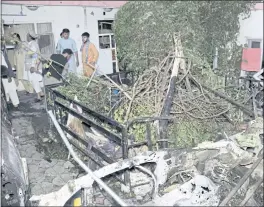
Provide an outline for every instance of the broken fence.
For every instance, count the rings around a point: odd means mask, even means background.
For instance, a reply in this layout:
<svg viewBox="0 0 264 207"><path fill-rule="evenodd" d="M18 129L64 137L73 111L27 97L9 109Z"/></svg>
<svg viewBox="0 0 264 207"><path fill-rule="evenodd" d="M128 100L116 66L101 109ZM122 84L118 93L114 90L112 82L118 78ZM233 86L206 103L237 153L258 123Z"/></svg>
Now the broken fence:
<svg viewBox="0 0 264 207"><path fill-rule="evenodd" d="M79 102L68 97L67 97L56 90L56 87L63 85L61 82L60 84L56 84L45 86L46 98L46 109L51 110L56 117L56 119L61 127L65 133L67 133L73 137L74 141L70 138L69 141L77 150L86 156L94 162L97 166L102 167L106 165L103 163L111 164L119 160L110 155L105 152L98 146L89 144L91 143L87 139L93 139L92 137L85 138L80 136L67 126L67 118L69 114L77 118L81 121L83 125L94 128L97 131L110 141L121 147L122 153L122 159L127 159L129 149L138 147L143 146L147 146L149 151L153 151L155 143L152 142L151 136L151 123L162 120L169 120L173 118L169 117L146 117L134 119L125 124L120 123L107 116L101 114L91 109ZM145 125L146 132L145 141L139 142L135 142L131 141L131 134L129 134L129 129L135 124L140 124ZM82 109L83 113L79 113L70 107L70 104L73 104L78 107ZM117 177L120 182L125 183L129 182L129 175L126 175L123 180ZM80 143L85 146L89 146L91 148L89 150L82 147L76 143L76 141ZM156 143L168 142L168 140L157 140ZM98 123L103 123L104 127L103 125Z"/></svg>

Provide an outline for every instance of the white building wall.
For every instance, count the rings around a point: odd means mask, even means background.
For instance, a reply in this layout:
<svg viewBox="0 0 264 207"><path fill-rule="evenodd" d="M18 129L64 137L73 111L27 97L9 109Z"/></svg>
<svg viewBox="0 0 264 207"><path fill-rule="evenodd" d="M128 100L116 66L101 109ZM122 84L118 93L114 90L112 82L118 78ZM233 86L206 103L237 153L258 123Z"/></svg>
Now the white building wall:
<svg viewBox="0 0 264 207"><path fill-rule="evenodd" d="M81 34L84 32L88 32L90 35L90 41L95 44L95 45L99 51L99 56L98 65L101 70L106 73L112 73L112 56L110 50L99 50L98 24L98 20L113 20L118 9L114 9L110 12L105 12L105 15L103 15L103 8L91 7L86 7L87 21L87 27L85 27L84 11L84 7L72 6L43 6L39 7L36 11L31 11L23 5L23 13L27 16L1 16L5 24L41 23L51 22L55 40L56 44L60 38L60 34L63 28L68 28L70 31L70 37L76 41L77 47L79 50L82 43ZM2 14L15 14L19 15L21 11L21 5L12 5L2 4ZM79 57L80 65L78 71L80 72L82 68L81 65L81 55L79 51Z"/></svg>
<svg viewBox="0 0 264 207"><path fill-rule="evenodd" d="M244 20L241 19L240 22L240 31L238 39L239 44L243 44L247 43L248 38L249 39L261 39L262 41L261 47L263 48L263 10L255 10L251 11L251 14L249 18Z"/></svg>
<svg viewBox="0 0 264 207"><path fill-rule="evenodd" d="M238 38L238 43L243 45L248 43L249 38L250 39L261 40L261 42L260 46L262 50L261 55L261 61L263 58L263 9L258 9L260 10L252 10L249 18L243 20L242 18L240 21L240 32ZM241 76L246 76L246 72L241 70ZM262 65L262 60L260 64Z"/></svg>
<svg viewBox="0 0 264 207"><path fill-rule="evenodd" d="M31 11L24 6L22 6L23 12L26 16L2 16L2 18L6 24L38 23L42 23L51 22L56 44L60 38L60 34L63 28L68 28L71 32L70 36L75 40L78 48L80 48L82 43L81 40L81 34L84 32L89 32L91 42L93 42L99 51L98 67L104 72L108 74L113 72L112 67L112 57L111 50L107 49L99 49L98 24L98 20L109 20L113 19L118 9L114 9L110 12L106 12L103 16L104 8L90 7L86 7L87 21L87 27L85 27L84 8L77 6L41 6L35 11ZM251 11L251 16L247 19L240 21L240 32L238 38L238 43L243 44L247 43L247 39L261 39L262 41L261 47L263 48L263 10ZM21 5L12 5L2 4L2 14L15 14L19 15L21 11ZM79 51L79 61L81 62L81 55ZM81 63L78 70L81 71Z"/></svg>

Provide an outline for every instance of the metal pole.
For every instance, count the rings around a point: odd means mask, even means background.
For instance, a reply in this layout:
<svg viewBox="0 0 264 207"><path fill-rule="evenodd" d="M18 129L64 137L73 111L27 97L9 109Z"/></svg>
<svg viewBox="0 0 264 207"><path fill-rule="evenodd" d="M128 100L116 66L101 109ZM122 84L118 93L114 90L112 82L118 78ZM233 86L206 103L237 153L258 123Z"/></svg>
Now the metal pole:
<svg viewBox="0 0 264 207"><path fill-rule="evenodd" d="M245 206L249 200L257 190L262 183L263 181L263 177L259 179L253 187L252 189L249 189L249 194L246 194L245 198L244 199L239 205L240 206Z"/></svg>
<svg viewBox="0 0 264 207"><path fill-rule="evenodd" d="M96 72L96 69L98 68L94 67L94 71L91 77L90 78L90 79L86 87L86 90L88 88Z"/></svg>
<svg viewBox="0 0 264 207"><path fill-rule="evenodd" d="M256 89L253 85L252 88L253 89L251 89L253 97L252 98L253 111L254 115L254 119L256 119L258 114L257 113L256 98ZM252 85L254 84L253 82Z"/></svg>
<svg viewBox="0 0 264 207"><path fill-rule="evenodd" d="M46 91L46 87L45 78L45 74L43 78L44 92L45 106L46 111L48 112L47 105L47 99L46 94L47 96Z"/></svg>
<svg viewBox="0 0 264 207"><path fill-rule="evenodd" d="M113 191L99 178L88 168L76 154L73 149L69 142L60 126L51 110L49 110L48 113L50 116L53 122L61 137L69 151L73 158L96 182L112 197L116 202L122 206L129 206Z"/></svg>

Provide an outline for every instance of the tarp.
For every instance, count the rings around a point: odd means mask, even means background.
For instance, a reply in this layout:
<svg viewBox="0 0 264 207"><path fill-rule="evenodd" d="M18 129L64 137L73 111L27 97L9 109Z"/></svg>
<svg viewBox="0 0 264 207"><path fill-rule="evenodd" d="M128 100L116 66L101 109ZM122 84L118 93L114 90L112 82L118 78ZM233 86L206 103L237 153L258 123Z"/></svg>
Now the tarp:
<svg viewBox="0 0 264 207"><path fill-rule="evenodd" d="M244 48L243 50L242 57L241 70L246 71L251 71L256 72L260 71L261 67L261 48Z"/></svg>

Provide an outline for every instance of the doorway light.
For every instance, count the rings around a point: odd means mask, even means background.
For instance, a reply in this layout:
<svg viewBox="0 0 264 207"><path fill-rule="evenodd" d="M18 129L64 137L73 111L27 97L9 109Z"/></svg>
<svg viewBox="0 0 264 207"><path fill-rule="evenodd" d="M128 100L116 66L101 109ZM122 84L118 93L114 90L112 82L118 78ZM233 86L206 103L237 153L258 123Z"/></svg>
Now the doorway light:
<svg viewBox="0 0 264 207"><path fill-rule="evenodd" d="M110 12L114 9L112 8L104 8L103 10L106 12Z"/></svg>
<svg viewBox="0 0 264 207"><path fill-rule="evenodd" d="M29 5L27 6L26 6L29 10L34 11L35 11L40 7L38 6Z"/></svg>

